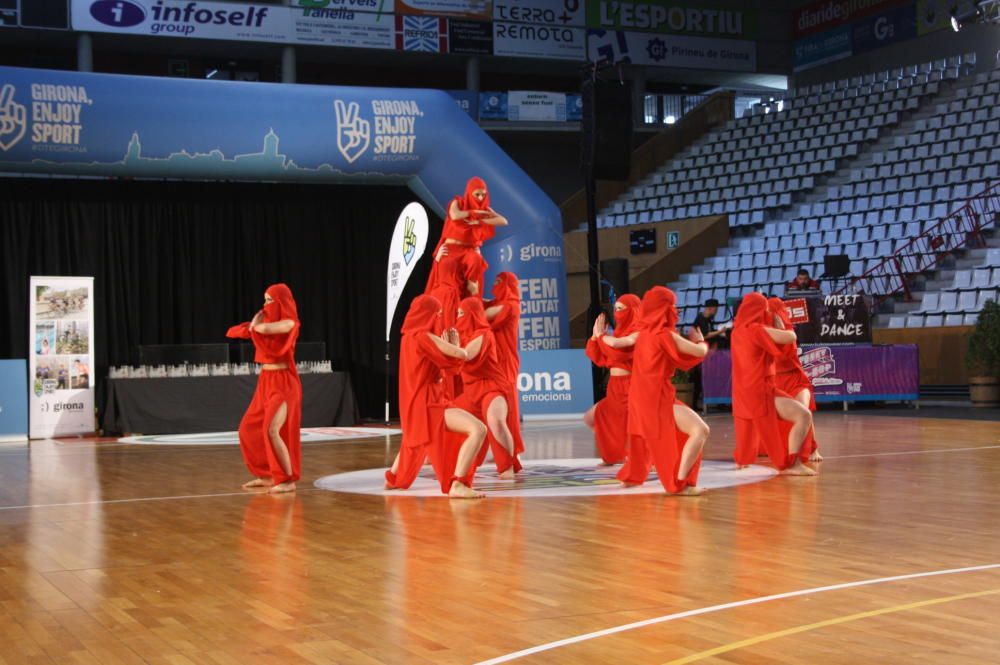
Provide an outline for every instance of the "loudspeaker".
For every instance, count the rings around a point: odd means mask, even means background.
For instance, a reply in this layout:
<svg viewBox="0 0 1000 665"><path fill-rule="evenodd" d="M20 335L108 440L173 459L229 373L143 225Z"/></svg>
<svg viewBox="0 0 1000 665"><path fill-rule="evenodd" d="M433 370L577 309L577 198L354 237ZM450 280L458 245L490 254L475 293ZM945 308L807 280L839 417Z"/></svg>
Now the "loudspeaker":
<svg viewBox="0 0 1000 665"><path fill-rule="evenodd" d="M842 254L840 255L826 255L824 258L824 273L827 278L840 278L850 274L850 256Z"/></svg>
<svg viewBox="0 0 1000 665"><path fill-rule="evenodd" d="M628 292L629 286L629 264L627 259L623 258L617 258L600 261L601 283L601 298L602 302L610 302L610 298L608 282L610 283L614 290L616 298Z"/></svg>
<svg viewBox="0 0 1000 665"><path fill-rule="evenodd" d="M632 88L629 82L623 83L617 80L607 81L585 77L582 87L583 119L582 126L582 164L585 171L592 167L594 178L609 180L628 180L632 151Z"/></svg>

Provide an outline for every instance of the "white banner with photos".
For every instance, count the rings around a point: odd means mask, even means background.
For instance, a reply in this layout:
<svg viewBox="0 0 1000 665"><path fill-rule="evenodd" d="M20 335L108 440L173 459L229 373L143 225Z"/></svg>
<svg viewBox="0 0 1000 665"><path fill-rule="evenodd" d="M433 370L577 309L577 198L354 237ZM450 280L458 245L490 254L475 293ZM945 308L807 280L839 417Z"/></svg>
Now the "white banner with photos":
<svg viewBox="0 0 1000 665"><path fill-rule="evenodd" d="M29 423L30 439L90 433L95 431L94 398L94 322L93 309L94 277L54 277L32 276L30 280L29 303Z"/></svg>

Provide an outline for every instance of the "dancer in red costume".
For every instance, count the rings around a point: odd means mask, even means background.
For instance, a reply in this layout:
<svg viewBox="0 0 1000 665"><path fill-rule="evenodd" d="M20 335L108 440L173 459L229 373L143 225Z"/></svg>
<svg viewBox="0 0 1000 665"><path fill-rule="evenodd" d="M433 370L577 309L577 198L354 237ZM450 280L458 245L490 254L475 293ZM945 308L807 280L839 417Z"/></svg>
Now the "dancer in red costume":
<svg viewBox="0 0 1000 665"><path fill-rule="evenodd" d="M264 308L248 323L243 323L229 329L227 336L232 338L251 339L256 347L255 362L261 363L261 371L252 401L239 426L239 438L244 460L254 479L244 484L245 488L270 487L270 493L292 492L301 474L300 426L302 390L295 363L294 351L300 328L295 301L289 288L283 284L275 284L266 289Z"/></svg>
<svg viewBox="0 0 1000 665"><path fill-rule="evenodd" d="M425 460L429 455L443 493L456 498L480 498L484 495L471 489L475 457L485 440L486 426L467 411L449 405L443 396L442 369L460 366L467 357L466 351L457 345L457 336L451 331L452 341L447 341L438 335L443 321L441 304L434 298L423 294L413 300L403 324L399 371L399 405L403 438L401 447L390 470L385 473L385 489L405 489L411 486ZM464 435L462 445L453 445L446 432Z"/></svg>
<svg viewBox="0 0 1000 665"><path fill-rule="evenodd" d="M675 330L678 318L675 292L659 286L649 290L643 298L640 309L640 327L633 357L633 371L629 393L628 418L629 449L627 462L617 476L624 486L640 485L647 479L651 464L655 464L659 479L666 491L671 495L692 496L704 493L697 483L703 447L709 434L709 428L695 412L677 400L672 378L677 369L688 370L702 361L709 349L699 329L692 329L692 341L683 337Z"/></svg>
<svg viewBox="0 0 1000 665"><path fill-rule="evenodd" d="M455 197L449 207L441 238L433 254L435 260L424 292L438 297L444 307L446 328L453 327L455 320L455 310L448 307L469 296L482 297L484 275L488 267L479 250L484 242L493 238L495 234L495 227L508 225L507 220L491 208L488 188L481 178L473 177L467 183L464 195ZM444 293L442 289L451 290L451 295Z"/></svg>
<svg viewBox="0 0 1000 665"><path fill-rule="evenodd" d="M504 479L512 479L522 466L516 456L515 442L512 433L512 410L509 406L514 397L508 380L498 359L497 342L485 315L482 301L475 297L470 297L463 300L458 311L457 327L468 358L462 369L463 392L455 404L476 416L487 424L489 442L500 477Z"/></svg>
<svg viewBox="0 0 1000 665"><path fill-rule="evenodd" d="M775 360L775 388L789 395L812 412L817 411L811 382L803 369L799 359L797 342L782 347L783 354ZM801 461L822 461L815 438L814 427L811 427L799 454ZM783 300L773 297L768 300L771 312L780 318L785 330L793 330L789 312ZM787 437L787 431L782 432Z"/></svg>
<svg viewBox="0 0 1000 665"><path fill-rule="evenodd" d="M609 466L625 461L628 439L628 397L632 371L634 346L638 336L640 299L632 294L623 294L615 303L615 327L613 336L607 334L608 327L604 314L600 315L594 325L592 336L586 345L586 353L595 365L611 370L606 396L584 414L584 423L594 431L596 443L604 465Z"/></svg>
<svg viewBox="0 0 1000 665"><path fill-rule="evenodd" d="M509 395L514 396L507 401L510 414L508 420L515 445L515 454L524 453L524 446L520 428L519 401L517 390L517 383L520 365L518 342L520 314L521 310L519 284L517 276L510 272L501 272L496 277L493 288L493 300L484 304L486 317L494 334L497 346L497 358L509 387Z"/></svg>
<svg viewBox="0 0 1000 665"><path fill-rule="evenodd" d="M783 348L796 342L794 331L785 330L781 321L769 309L767 300L761 293L750 293L744 297L738 310L731 338L733 411L736 440L735 460L739 468L745 468L757 458L758 446L762 446L777 469L789 475L815 475L815 471L803 464L798 454L813 423L809 409L775 387L774 378L774 361L785 353ZM786 436L782 436L778 421L790 422L791 428Z"/></svg>

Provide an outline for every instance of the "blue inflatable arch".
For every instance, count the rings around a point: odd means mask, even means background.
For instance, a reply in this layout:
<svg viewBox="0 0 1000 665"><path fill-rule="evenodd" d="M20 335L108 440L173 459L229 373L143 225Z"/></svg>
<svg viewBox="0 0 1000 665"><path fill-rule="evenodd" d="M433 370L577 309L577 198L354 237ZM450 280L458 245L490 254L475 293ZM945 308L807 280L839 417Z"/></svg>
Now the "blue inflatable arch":
<svg viewBox="0 0 1000 665"><path fill-rule="evenodd" d="M310 182L406 184L426 204L442 216L452 197L463 192L467 179L476 174L488 182L493 206L511 221L483 250L490 267L488 284L499 270L512 270L523 280L522 350L568 347L568 334L561 220L558 208L446 93L433 90L293 85L158 78L0 67L0 171L91 176Z"/></svg>

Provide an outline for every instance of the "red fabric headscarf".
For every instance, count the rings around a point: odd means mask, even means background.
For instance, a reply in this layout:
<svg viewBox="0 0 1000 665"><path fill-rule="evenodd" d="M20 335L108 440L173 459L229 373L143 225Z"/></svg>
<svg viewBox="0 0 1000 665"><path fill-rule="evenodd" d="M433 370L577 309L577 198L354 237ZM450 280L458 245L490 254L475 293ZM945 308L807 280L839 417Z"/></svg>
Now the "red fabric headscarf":
<svg viewBox="0 0 1000 665"><path fill-rule="evenodd" d="M456 328L461 335L463 343L467 343L479 336L485 331L490 331L490 324L486 317L483 302L477 297L470 297L462 300L459 306L464 315L457 319Z"/></svg>
<svg viewBox="0 0 1000 665"><path fill-rule="evenodd" d="M656 286L649 290L644 296L641 302L639 328L643 330L656 331L662 329L675 329L678 321L678 314L676 308L676 296L674 292L666 287Z"/></svg>
<svg viewBox="0 0 1000 665"><path fill-rule="evenodd" d="M404 320L401 330L401 334L412 334L426 332L438 334L443 323L441 313L442 305L435 297L427 295L420 295L412 301L408 312Z"/></svg>
<svg viewBox="0 0 1000 665"><path fill-rule="evenodd" d="M784 301L777 297L768 298L768 302L771 313L777 315L784 325L786 330L793 330L794 328L791 322L790 315Z"/></svg>
<svg viewBox="0 0 1000 665"><path fill-rule="evenodd" d="M738 328L746 327L755 324L768 325L772 323L767 299L760 293L756 292L752 292L745 295L737 312L734 322L734 326Z"/></svg>
<svg viewBox="0 0 1000 665"><path fill-rule="evenodd" d="M614 316L615 320L614 337L625 337L639 330L640 325L639 316L641 306L641 302L639 298L632 294L624 294L618 298L617 302L625 306L625 309L621 311L616 311Z"/></svg>
<svg viewBox="0 0 1000 665"><path fill-rule="evenodd" d="M489 191L485 182L482 178L477 177L473 177L468 180L465 190L464 195L460 201L462 209L467 211L472 210L484 210L490 208L490 200ZM485 190L486 194L482 202L478 201L473 194L474 191L480 189Z"/></svg>
<svg viewBox="0 0 1000 665"><path fill-rule="evenodd" d="M495 302L499 302L507 300L511 300L520 301L520 295L518 278L514 273L505 271L498 274L493 289L493 297Z"/></svg>
<svg viewBox="0 0 1000 665"><path fill-rule="evenodd" d="M268 286L266 293L272 298L273 303L263 305L264 323L273 323L285 320L292 320L294 325L291 331L285 334L271 335L264 335L251 330L251 337L257 350L255 361L262 363L287 363L291 369L295 369L294 352L295 344L300 332L300 323L297 312L297 306L289 287L282 283Z"/></svg>

